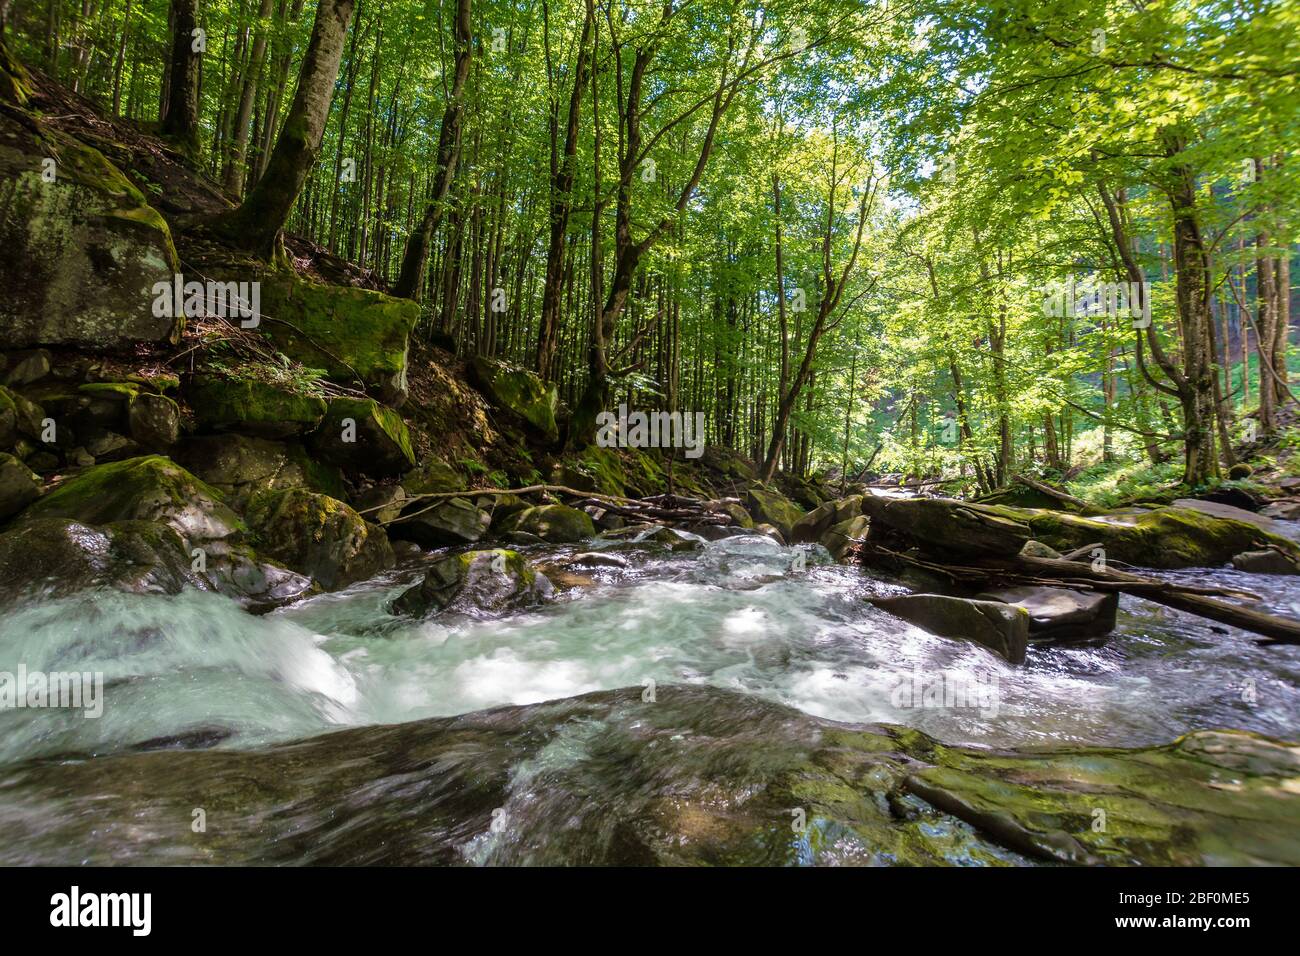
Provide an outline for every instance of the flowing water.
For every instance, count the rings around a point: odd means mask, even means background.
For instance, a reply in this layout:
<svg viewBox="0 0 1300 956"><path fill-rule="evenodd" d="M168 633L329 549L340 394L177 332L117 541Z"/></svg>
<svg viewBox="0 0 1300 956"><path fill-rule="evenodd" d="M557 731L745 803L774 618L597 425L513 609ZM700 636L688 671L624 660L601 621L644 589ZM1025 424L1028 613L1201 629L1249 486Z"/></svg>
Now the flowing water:
<svg viewBox="0 0 1300 956"><path fill-rule="evenodd" d="M628 566L590 571L591 585L569 591L546 607L495 618L414 621L389 614L385 606L419 574L415 567L257 617L218 596L194 592L169 597L98 593L11 607L0 621L0 670L103 672L104 715L91 720L72 710L0 711L0 764L37 756L78 757L160 746L247 748L353 726L462 714L504 704L528 704L606 689L688 683L730 689L839 721L885 721L919 728L946 742L1017 746L1057 742L1126 745L1164 743L1193 728L1241 728L1290 739L1300 738L1300 647L1259 647L1249 634L1124 596L1118 630L1096 646L1032 646L1026 664L1015 668L978 646L931 636L868 605L866 597L900 589L859 569L831 564L821 548L785 548L757 535L709 542L689 554L622 547ZM1275 613L1300 614L1300 579L1214 571L1181 572L1182 578L1255 591ZM959 706L927 707L917 687L936 680L972 690ZM531 557L563 558L568 552L553 549Z"/></svg>

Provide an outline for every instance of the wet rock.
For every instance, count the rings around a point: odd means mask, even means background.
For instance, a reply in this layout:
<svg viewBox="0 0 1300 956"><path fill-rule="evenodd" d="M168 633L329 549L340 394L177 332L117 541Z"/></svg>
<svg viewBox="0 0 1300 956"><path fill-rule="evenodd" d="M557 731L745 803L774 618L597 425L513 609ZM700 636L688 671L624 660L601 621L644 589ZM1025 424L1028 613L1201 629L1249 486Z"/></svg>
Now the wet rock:
<svg viewBox="0 0 1300 956"><path fill-rule="evenodd" d="M0 287L6 291L0 303L0 348L64 344L110 349L138 342L176 342L184 319L154 315L154 283L171 281L179 266L167 223L123 173L98 151L65 134L49 128L33 117L25 124L8 114L0 117L0 176L5 214L0 220ZM48 183L37 157L57 157L57 176Z"/></svg>
<svg viewBox="0 0 1300 956"><path fill-rule="evenodd" d="M1025 658L1029 632L1030 616L1023 608L998 601L974 600L935 594L912 594L870 600L873 605L941 637L973 641L993 651L1014 664L1021 664Z"/></svg>
<svg viewBox="0 0 1300 956"><path fill-rule="evenodd" d="M501 525L501 530L506 533L520 531L535 535L549 543L572 543L595 537L595 528L590 516L580 510L559 504L552 504L526 508L508 517Z"/></svg>
<svg viewBox="0 0 1300 956"><path fill-rule="evenodd" d="M230 377L219 373L200 373L195 375L186 391L197 420L202 427L217 430L236 430L268 438L284 438L303 434L316 428L325 416L326 402L318 396L300 393L253 378Z"/></svg>
<svg viewBox="0 0 1300 956"><path fill-rule="evenodd" d="M862 495L858 495L823 503L794 522L789 539L791 543L819 543L833 526L850 520L862 514Z"/></svg>
<svg viewBox="0 0 1300 956"><path fill-rule="evenodd" d="M1058 746L1020 751L944 746L914 729L829 722L762 699L710 687L660 684L651 703L639 687L401 724L360 727L266 748L156 751L9 766L0 778L0 863L64 865L144 864L273 865L932 865L1085 864L1169 866L1300 864L1300 806L1291 790L1300 767L1297 746L1245 733L1200 731L1163 746L1134 749ZM223 824L196 834L188 827L196 783L201 781L206 809ZM792 808L803 810L804 830L792 830ZM1106 827L1091 826L1098 807L1106 811Z"/></svg>
<svg viewBox="0 0 1300 956"><path fill-rule="evenodd" d="M1100 636L1110 633L1115 628L1118 603L1118 592L1089 592L1063 588L1030 586L1019 586L984 592L976 596L978 600L998 601L1023 608L1029 615L1029 640L1069 640Z"/></svg>
<svg viewBox="0 0 1300 956"><path fill-rule="evenodd" d="M789 541L795 525L804 514L796 505L778 491L755 487L748 490L749 511L757 524L768 524L779 530L783 540Z"/></svg>
<svg viewBox="0 0 1300 956"><path fill-rule="evenodd" d="M497 549L484 551L471 551L443 558L432 564L421 582L398 597L392 605L393 612L420 617L431 613L447 611L476 616L484 616L541 603L550 593L549 581L530 567L519 553L511 550Z"/></svg>
<svg viewBox="0 0 1300 956"><path fill-rule="evenodd" d="M720 509L731 517L733 525L745 529L750 529L754 527L754 522L752 516L739 502L723 502Z"/></svg>
<svg viewBox="0 0 1300 956"><path fill-rule="evenodd" d="M1260 513L1262 516L1273 519L1293 521L1300 520L1300 499L1287 499L1271 503L1263 508Z"/></svg>
<svg viewBox="0 0 1300 956"><path fill-rule="evenodd" d="M622 569L628 566L628 560L618 554L594 551L575 554L565 562L566 566L594 568L611 568Z"/></svg>
<svg viewBox="0 0 1300 956"><path fill-rule="evenodd" d="M860 514L838 523L827 530L819 539L819 543L826 547L834 560L841 563L852 557L858 546L868 535L870 528L870 519Z"/></svg>
<svg viewBox="0 0 1300 956"><path fill-rule="evenodd" d="M284 489L257 493L248 503L247 520L259 551L310 577L327 590L342 588L393 567L396 559L383 529L367 522L348 505L328 496L299 489Z"/></svg>
<svg viewBox="0 0 1300 956"><path fill-rule="evenodd" d="M684 534L676 529L663 527L647 535L643 540L652 541L665 545L671 552L687 552L699 550L703 547L702 541L697 537Z"/></svg>
<svg viewBox="0 0 1300 956"><path fill-rule="evenodd" d="M777 543L783 546L787 544L785 537L779 529L771 524L767 523L761 523L754 526L753 530L771 539Z"/></svg>
<svg viewBox="0 0 1300 956"><path fill-rule="evenodd" d="M414 465L415 457L408 428L396 411L371 399L331 398L323 422L308 443L317 457L356 472L383 477L395 476Z"/></svg>
<svg viewBox="0 0 1300 956"><path fill-rule="evenodd" d="M1300 564L1294 559L1275 550L1266 550L1248 551L1234 556L1231 563L1236 570L1252 573L1286 575L1300 574Z"/></svg>
<svg viewBox="0 0 1300 956"><path fill-rule="evenodd" d="M131 437L141 445L151 450L165 451L177 443L180 431L180 411L176 403L168 397L150 392L140 392L130 402L128 408L128 425Z"/></svg>
<svg viewBox="0 0 1300 956"><path fill-rule="evenodd" d="M398 519L402 509L408 504L405 492L401 485L374 485L355 495L352 502L358 512L368 520L377 524L383 524Z"/></svg>
<svg viewBox="0 0 1300 956"><path fill-rule="evenodd" d="M409 540L427 549L472 543L481 539L491 523L491 516L465 498L457 497L443 500L416 499L409 504L397 521L386 526L390 537L396 540Z"/></svg>
<svg viewBox="0 0 1300 956"><path fill-rule="evenodd" d="M14 456L7 453L0 453L0 522L5 521L25 508L40 497L42 489L40 479L24 463Z"/></svg>
<svg viewBox="0 0 1300 956"><path fill-rule="evenodd" d="M435 456L429 456L421 461L418 466L405 473L401 479L401 484L408 496L412 497L422 494L437 494L465 490L467 485L464 479L446 462Z"/></svg>
<svg viewBox="0 0 1300 956"><path fill-rule="evenodd" d="M556 421L558 394L554 384L546 384L533 372L491 359L476 357L471 362L469 368L472 381L494 406L510 413L524 423L535 436L546 442L558 441L558 427Z"/></svg>

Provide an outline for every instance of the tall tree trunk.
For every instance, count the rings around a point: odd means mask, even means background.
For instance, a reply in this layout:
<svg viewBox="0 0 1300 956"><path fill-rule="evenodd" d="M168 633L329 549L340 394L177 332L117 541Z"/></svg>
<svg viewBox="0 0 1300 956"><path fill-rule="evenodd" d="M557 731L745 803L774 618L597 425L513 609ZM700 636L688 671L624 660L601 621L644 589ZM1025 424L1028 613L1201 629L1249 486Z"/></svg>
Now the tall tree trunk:
<svg viewBox="0 0 1300 956"><path fill-rule="evenodd" d="M217 218L212 225L240 247L268 259L278 252L280 233L318 156L343 51L348 25L354 9L354 0L320 0L310 41L303 60L294 100L273 151L265 173L238 208Z"/></svg>
<svg viewBox="0 0 1300 956"><path fill-rule="evenodd" d="M472 58L471 0L457 0L453 87L443 115L438 146L438 166L431 197L419 226L408 238L399 275L393 290L394 295L419 301L424 287L430 246L444 213L445 203L454 176L459 155L464 109L463 98Z"/></svg>
<svg viewBox="0 0 1300 956"><path fill-rule="evenodd" d="M175 140L182 149L192 155L197 154L199 133L199 85L201 54L195 49L200 43L195 35L198 19L198 0L171 0L171 40L166 95L167 109L160 125L161 133Z"/></svg>
<svg viewBox="0 0 1300 956"><path fill-rule="evenodd" d="M261 0L251 55L243 80L235 122L230 152L224 182L226 192L237 199L243 194L246 177L246 156L253 105L257 92L267 46L267 22L271 16L273 0Z"/></svg>

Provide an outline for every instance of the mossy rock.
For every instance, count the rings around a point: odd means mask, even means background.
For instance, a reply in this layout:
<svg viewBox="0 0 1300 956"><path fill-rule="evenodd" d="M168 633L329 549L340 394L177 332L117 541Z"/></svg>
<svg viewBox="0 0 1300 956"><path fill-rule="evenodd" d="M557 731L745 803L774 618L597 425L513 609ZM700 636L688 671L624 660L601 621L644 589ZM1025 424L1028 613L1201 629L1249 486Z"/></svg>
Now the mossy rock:
<svg viewBox="0 0 1300 956"><path fill-rule="evenodd" d="M341 397L330 399L324 418L309 442L311 449L319 458L344 467L350 471L381 477L392 477L411 467L416 462L407 425L396 411L373 400Z"/></svg>
<svg viewBox="0 0 1300 956"><path fill-rule="evenodd" d="M419 462L419 464L401 477L401 485L408 496L444 493L465 490L467 486L465 479L454 469L439 457L430 455Z"/></svg>
<svg viewBox="0 0 1300 956"><path fill-rule="evenodd" d="M520 532L536 536L549 543L572 543L595 537L595 528L591 518L586 512L560 504L552 504L527 508L508 517L501 524L500 531L506 534Z"/></svg>
<svg viewBox="0 0 1300 956"><path fill-rule="evenodd" d="M321 463L310 457L301 445L230 433L188 437L177 450L176 459L197 476L221 492L232 506L239 508L254 494L261 491L300 487L342 499L345 495L341 472L337 467Z"/></svg>
<svg viewBox="0 0 1300 956"><path fill-rule="evenodd" d="M293 569L309 576L326 590L338 589L391 568L395 562L392 547L382 529L365 521L358 513L342 501L298 488L258 492L250 499L246 513L253 540L260 553L271 556Z"/></svg>
<svg viewBox="0 0 1300 956"><path fill-rule="evenodd" d="M795 525L803 515L803 511L780 492L757 486L749 489L748 494L749 511L757 523L770 524L778 530L784 540L789 541Z"/></svg>
<svg viewBox="0 0 1300 956"><path fill-rule="evenodd" d="M818 542L833 526L849 520L862 514L862 495L855 495L842 499L825 502L802 516L794 523L789 540L792 544Z"/></svg>
<svg viewBox="0 0 1300 956"><path fill-rule="evenodd" d="M504 549L471 551L441 559L431 566L420 583L406 591L393 602L392 612L419 617L436 612L453 612L480 617L541 603L550 593L549 581L530 567L518 552Z"/></svg>
<svg viewBox="0 0 1300 956"><path fill-rule="evenodd" d="M0 522L4 522L38 499L43 491L39 477L18 458L8 453L0 453Z"/></svg>
<svg viewBox="0 0 1300 956"><path fill-rule="evenodd" d="M218 430L239 430L270 438L285 438L314 430L324 418L328 406L323 398L291 391L255 378L237 378L209 372L196 374L187 388L187 397L201 426Z"/></svg>
<svg viewBox="0 0 1300 956"><path fill-rule="evenodd" d="M558 395L555 385L545 383L533 372L491 359L475 356L469 367L473 382L494 406L511 414L524 422L535 437L551 444L559 439L556 418Z"/></svg>
<svg viewBox="0 0 1300 956"><path fill-rule="evenodd" d="M410 541L425 548L434 548L472 543L481 539L491 524L491 515L466 498L454 497L447 499L416 499L404 508L403 516L388 526L390 536L396 540Z"/></svg>
<svg viewBox="0 0 1300 956"><path fill-rule="evenodd" d="M7 116L0 116L0 204L6 211L0 222L0 286L6 290L0 305L0 349L54 344L109 349L139 342L177 342L184 319L154 315L154 285L171 281L180 268L167 224L136 187L98 151L31 118L37 132ZM53 181L47 181L46 170L53 170Z"/></svg>
<svg viewBox="0 0 1300 956"><path fill-rule="evenodd" d="M179 406L170 398L153 392L143 391L132 397L128 405L128 427L132 438L142 446L155 450L166 450L175 445L179 437L181 420Z"/></svg>
<svg viewBox="0 0 1300 956"><path fill-rule="evenodd" d="M21 436L38 441L42 436L45 413L42 408L19 393L0 386L0 449L13 447Z"/></svg>
<svg viewBox="0 0 1300 956"><path fill-rule="evenodd" d="M164 456L154 455L94 466L66 481L27 509L21 520L41 518L69 518L86 524L101 525L124 521L156 521L170 526L190 545L243 534L244 522L223 501L219 492Z"/></svg>
<svg viewBox="0 0 1300 956"><path fill-rule="evenodd" d="M272 339L281 352L308 367L325 369L330 377L342 382L354 383L357 378L383 401L399 405L407 395L408 338L419 318L419 304L366 289L312 283L287 272L264 272L257 277L261 282L261 304L265 317L259 329Z"/></svg>

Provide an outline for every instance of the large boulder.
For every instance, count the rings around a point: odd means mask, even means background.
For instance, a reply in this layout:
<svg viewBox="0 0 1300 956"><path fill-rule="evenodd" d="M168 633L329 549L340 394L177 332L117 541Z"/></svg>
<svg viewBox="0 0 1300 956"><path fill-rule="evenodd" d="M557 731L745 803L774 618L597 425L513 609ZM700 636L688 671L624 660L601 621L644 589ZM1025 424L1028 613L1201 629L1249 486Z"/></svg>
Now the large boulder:
<svg viewBox="0 0 1300 956"><path fill-rule="evenodd" d="M558 394L555 384L546 384L533 372L491 359L476 356L469 365L472 381L494 406L510 413L523 422L535 436L546 442L554 442L559 438L556 417Z"/></svg>
<svg viewBox="0 0 1300 956"><path fill-rule="evenodd" d="M331 378L354 384L358 379L385 403L400 405L407 396L408 339L421 313L417 302L365 289L313 283L283 271L260 274L262 311L278 320L261 324L260 328L284 354L310 368L324 369Z"/></svg>
<svg viewBox="0 0 1300 956"><path fill-rule="evenodd" d="M187 396L200 426L217 430L238 430L270 438L284 438L313 431L323 419L327 408L325 400L319 396L302 393L252 377L235 377L213 372L195 374L187 390Z"/></svg>
<svg viewBox="0 0 1300 956"><path fill-rule="evenodd" d="M779 492L758 486L750 488L748 492L748 509L756 524L768 524L780 531L781 535L786 541L790 540L794 526L804 514L800 508Z"/></svg>
<svg viewBox="0 0 1300 956"><path fill-rule="evenodd" d="M548 543L571 543L593 538L596 533L591 517L583 511L560 504L529 507L510 515L501 522L500 531L507 534L518 533L533 535Z"/></svg>
<svg viewBox="0 0 1300 956"><path fill-rule="evenodd" d="M131 438L145 448L163 451L171 448L178 441L180 430L180 411L175 401L163 395L143 391L133 396L128 405L128 426Z"/></svg>
<svg viewBox="0 0 1300 956"><path fill-rule="evenodd" d="M838 525L862 514L862 495L856 495L823 503L799 518L793 525L789 539L791 543L812 543L819 542L833 526Z"/></svg>
<svg viewBox="0 0 1300 956"><path fill-rule="evenodd" d="M259 551L310 577L327 590L334 590L370 577L395 565L393 550L383 530L367 522L348 505L328 496L296 488L259 492L250 501L245 515Z"/></svg>
<svg viewBox="0 0 1300 956"><path fill-rule="evenodd" d="M491 515L465 498L456 497L442 500L416 499L404 508L400 518L387 526L390 536L395 540L409 541L426 548L434 548L467 544L480 540L491 525Z"/></svg>
<svg viewBox="0 0 1300 956"><path fill-rule="evenodd" d="M7 453L0 453L0 522L4 522L39 498L42 490L40 479L21 460Z"/></svg>
<svg viewBox="0 0 1300 956"><path fill-rule="evenodd" d="M440 458L431 455L421 460L417 466L404 474L401 480L401 484L407 495L412 497L423 494L437 494L464 490L467 486L465 480L453 468Z"/></svg>
<svg viewBox="0 0 1300 956"><path fill-rule="evenodd" d="M971 641L980 644L1015 664L1021 664L1025 658L1029 632L1029 615L1023 608L998 601L974 600L935 594L911 594L892 597L871 599L875 606L941 637Z"/></svg>
<svg viewBox="0 0 1300 956"><path fill-rule="evenodd" d="M136 530L152 525L170 529L176 537L161 532L151 536L153 548L167 550L179 542L181 557L191 567L204 589L213 589L248 604L263 605L298 596L311 585L307 579L257 555L247 543L245 522L222 501L221 493L163 456L146 456L87 468L27 508L18 519L20 524L47 518L61 518L98 528L130 522Z"/></svg>
<svg viewBox="0 0 1300 956"><path fill-rule="evenodd" d="M977 599L1003 602L1023 608L1029 614L1029 637L1030 641L1069 640L1101 636L1109 633L1116 627L1119 592L1080 591L1066 588L1035 586L1018 586L984 592L977 595Z"/></svg>
<svg viewBox="0 0 1300 956"><path fill-rule="evenodd" d="M843 562L852 556L861 542L867 537L870 527L870 519L860 514L831 526L818 540L837 562Z"/></svg>
<svg viewBox="0 0 1300 956"><path fill-rule="evenodd" d="M424 616L430 613L448 611L475 616L483 616L541 603L551 591L548 580L531 568L518 552L499 549L485 551L472 551L446 557L431 565L421 582L398 597L392 605L393 612L415 616Z"/></svg>
<svg viewBox="0 0 1300 956"><path fill-rule="evenodd" d="M0 116L0 231L0 289L0 349L54 344L113 349L139 342L176 342L184 319L155 315L153 286L160 281L169 283L180 268L167 223L130 181L98 151L65 134L43 126L34 116L22 124L6 113Z"/></svg>
<svg viewBox="0 0 1300 956"><path fill-rule="evenodd" d="M351 471L386 477L395 476L408 469L416 462L408 427L396 411L373 400L341 397L330 399L323 421L309 441L309 446L319 458L343 466Z"/></svg>
<svg viewBox="0 0 1300 956"><path fill-rule="evenodd" d="M1272 546L1289 555L1300 555L1297 545L1252 522L1183 507L1133 508L1087 517L1058 511L980 505L954 499L932 498L890 499L867 496L863 507L873 519L873 533L883 528L940 557L1014 556L1032 539L1064 553L1095 544L1103 548L1106 558L1133 565L1169 569L1226 564L1235 554Z"/></svg>
<svg viewBox="0 0 1300 956"><path fill-rule="evenodd" d="M302 446L231 433L190 437L177 450L177 460L194 474L221 492L233 507L242 507L252 495L260 491L299 487L341 498L344 494L341 477L337 468L316 462L308 456Z"/></svg>

